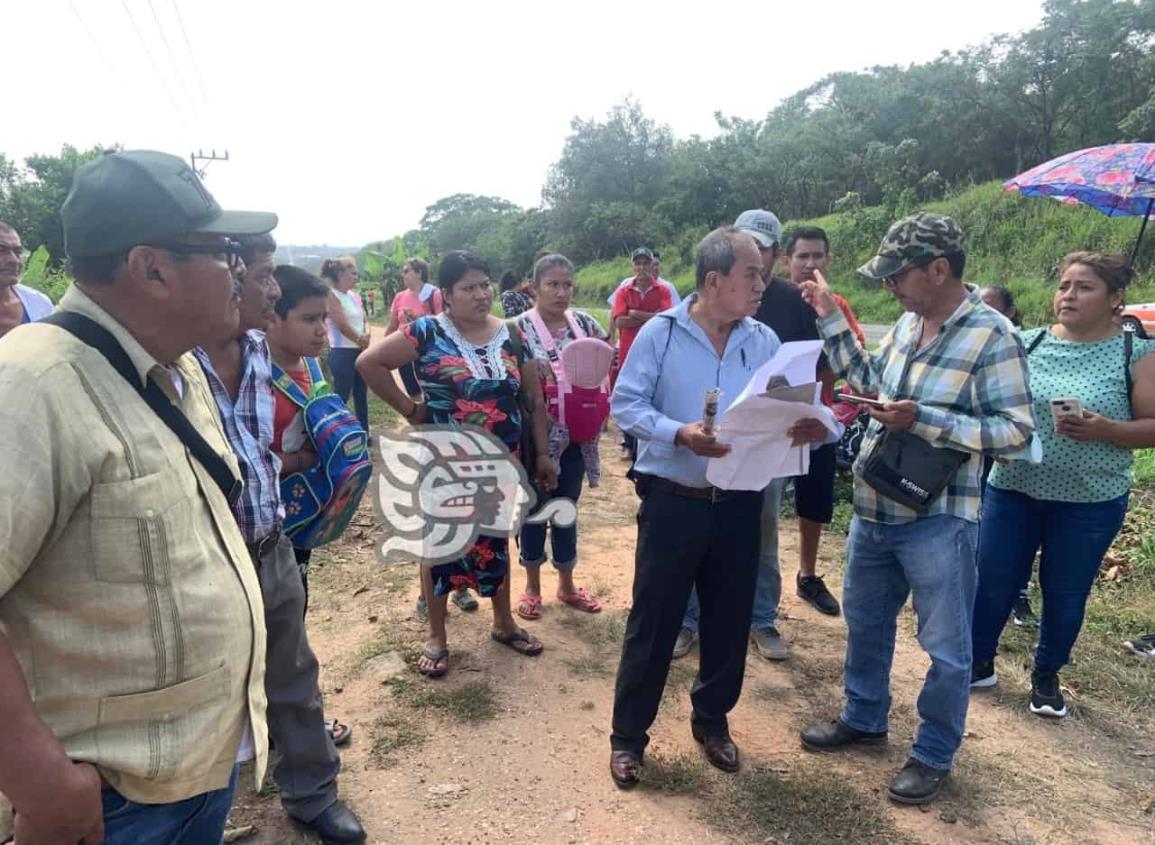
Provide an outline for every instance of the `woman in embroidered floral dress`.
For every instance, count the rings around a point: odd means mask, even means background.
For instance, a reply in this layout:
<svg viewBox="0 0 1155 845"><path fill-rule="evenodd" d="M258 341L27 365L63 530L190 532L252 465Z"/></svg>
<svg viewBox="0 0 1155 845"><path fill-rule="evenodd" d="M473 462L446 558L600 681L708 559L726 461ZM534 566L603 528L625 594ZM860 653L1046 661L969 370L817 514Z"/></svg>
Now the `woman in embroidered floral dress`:
<svg viewBox="0 0 1155 845"><path fill-rule="evenodd" d="M548 422L535 367L523 337L511 338L508 325L491 315L493 292L486 263L468 253L454 250L442 258L438 281L448 310L442 314L418 318L361 355L356 365L369 386L413 426L426 424L479 426L498 438L517 457L523 425L531 425L538 457L535 466L526 469L546 491L556 487L557 474L548 452ZM445 622L447 596L456 586L467 585L492 601L494 617L493 639L528 657L540 654L543 644L515 623L510 606L510 594L506 581L509 566L508 537L481 536L460 558L421 569L425 595L432 597L429 603L430 638L417 668L429 677L440 677L448 671L448 652ZM392 371L413 362L426 402L414 403L395 382ZM518 398L524 389L523 403L532 410L532 419L525 419Z"/></svg>

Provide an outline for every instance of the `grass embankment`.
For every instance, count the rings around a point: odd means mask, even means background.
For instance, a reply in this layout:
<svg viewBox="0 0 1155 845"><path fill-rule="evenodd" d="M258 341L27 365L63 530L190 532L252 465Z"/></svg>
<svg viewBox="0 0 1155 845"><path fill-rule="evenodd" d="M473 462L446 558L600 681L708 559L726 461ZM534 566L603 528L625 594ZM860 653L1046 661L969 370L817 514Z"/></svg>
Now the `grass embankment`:
<svg viewBox="0 0 1155 845"><path fill-rule="evenodd" d="M942 201L924 204L919 209L947 214L957 220L965 233L968 258L966 280L979 285L1005 284L1014 292L1027 325L1039 325L1049 321L1057 264L1065 254L1079 249L1129 254L1138 230L1139 217L1108 217L1084 206L1068 205L1045 198L1027 198L1003 190L997 181L976 186ZM883 234L894 219L904 215L881 207L869 207L809 220L784 221L784 231L803 224L819 225L827 231L832 245L831 283L847 297L861 322L890 323L901 313L892 296L880 287L862 282L854 270L873 255ZM628 258L623 257L584 265L576 274L579 303L601 306L619 281L632 273ZM663 275L685 295L694 287L691 238L682 237L683 250L658 244L663 256ZM1127 295L1130 302L1155 301L1155 233L1149 233L1136 265L1143 270Z"/></svg>

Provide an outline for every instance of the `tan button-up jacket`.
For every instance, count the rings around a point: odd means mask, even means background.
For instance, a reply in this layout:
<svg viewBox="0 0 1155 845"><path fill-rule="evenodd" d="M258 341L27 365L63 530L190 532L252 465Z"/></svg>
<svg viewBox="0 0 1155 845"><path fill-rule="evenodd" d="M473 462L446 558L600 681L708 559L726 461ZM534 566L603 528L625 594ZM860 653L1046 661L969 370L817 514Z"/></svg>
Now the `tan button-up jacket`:
<svg viewBox="0 0 1155 845"><path fill-rule="evenodd" d="M0 630L16 652L38 712L74 760L95 763L106 780L130 800L146 803L174 802L227 785L246 723L252 726L259 783L266 763L263 606L256 574L230 507L210 475L101 354L56 327L32 323L13 330L0 340ZM155 378L206 440L236 468L200 365L188 353L172 367L184 389L175 390L173 374L157 363L122 326L74 286L59 305L95 319L119 340L142 379ZM0 842L8 829L0 809Z"/></svg>

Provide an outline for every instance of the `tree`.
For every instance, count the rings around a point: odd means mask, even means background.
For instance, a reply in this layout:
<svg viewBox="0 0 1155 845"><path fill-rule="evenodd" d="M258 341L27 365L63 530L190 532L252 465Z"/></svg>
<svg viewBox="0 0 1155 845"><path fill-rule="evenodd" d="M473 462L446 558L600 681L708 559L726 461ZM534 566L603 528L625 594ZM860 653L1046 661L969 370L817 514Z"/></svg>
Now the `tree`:
<svg viewBox="0 0 1155 845"><path fill-rule="evenodd" d="M0 156L0 219L15 227L29 251L44 245L52 263L61 263L65 256L60 211L70 189L75 172L79 166L101 154L101 147L96 147L83 152L66 144L59 155L34 155L26 158L24 168L19 168L6 157Z"/></svg>

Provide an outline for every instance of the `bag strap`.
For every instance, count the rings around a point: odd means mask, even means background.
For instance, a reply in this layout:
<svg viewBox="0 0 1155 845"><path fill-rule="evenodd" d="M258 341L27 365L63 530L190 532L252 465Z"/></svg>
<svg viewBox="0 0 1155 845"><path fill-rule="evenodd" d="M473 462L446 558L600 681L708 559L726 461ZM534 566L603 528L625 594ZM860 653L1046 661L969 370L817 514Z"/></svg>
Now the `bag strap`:
<svg viewBox="0 0 1155 845"><path fill-rule="evenodd" d="M1025 351L1025 355L1030 355L1045 339L1050 330L1044 327L1029 344Z"/></svg>
<svg viewBox="0 0 1155 845"><path fill-rule="evenodd" d="M658 362L658 373L650 399L651 407L656 398L656 394L664 369L664 362L671 344L675 321L674 316L666 317L662 315L657 316L667 320L668 328L667 336L663 350Z"/></svg>
<svg viewBox="0 0 1155 845"><path fill-rule="evenodd" d="M298 383L284 370L274 362L272 368L273 383L282 394L295 404L302 408L307 406L311 397L305 394ZM311 380L315 379L314 374L307 364ZM311 385L310 393L314 392ZM306 359L307 363L311 359Z"/></svg>
<svg viewBox="0 0 1155 845"><path fill-rule="evenodd" d="M136 390L153 411L174 433L208 472L232 508L241 496L242 482L234 474L228 463L205 441L180 410L164 393L155 381L147 378L143 385L136 369L122 346L110 332L88 317L74 312L58 311L40 321L65 330L82 342L100 352L114 369Z"/></svg>
<svg viewBox="0 0 1155 845"><path fill-rule="evenodd" d="M1129 401L1131 400L1133 391L1132 360L1134 332L1128 331L1124 331L1124 373L1127 395Z"/></svg>
<svg viewBox="0 0 1155 845"><path fill-rule="evenodd" d="M558 422L565 420L564 406L567 383L559 349L549 329L535 307L525 313L534 327L536 333L546 352L550 367L554 374L557 386L558 406ZM574 326L571 317L569 321L572 330ZM579 336L576 330L574 336Z"/></svg>

